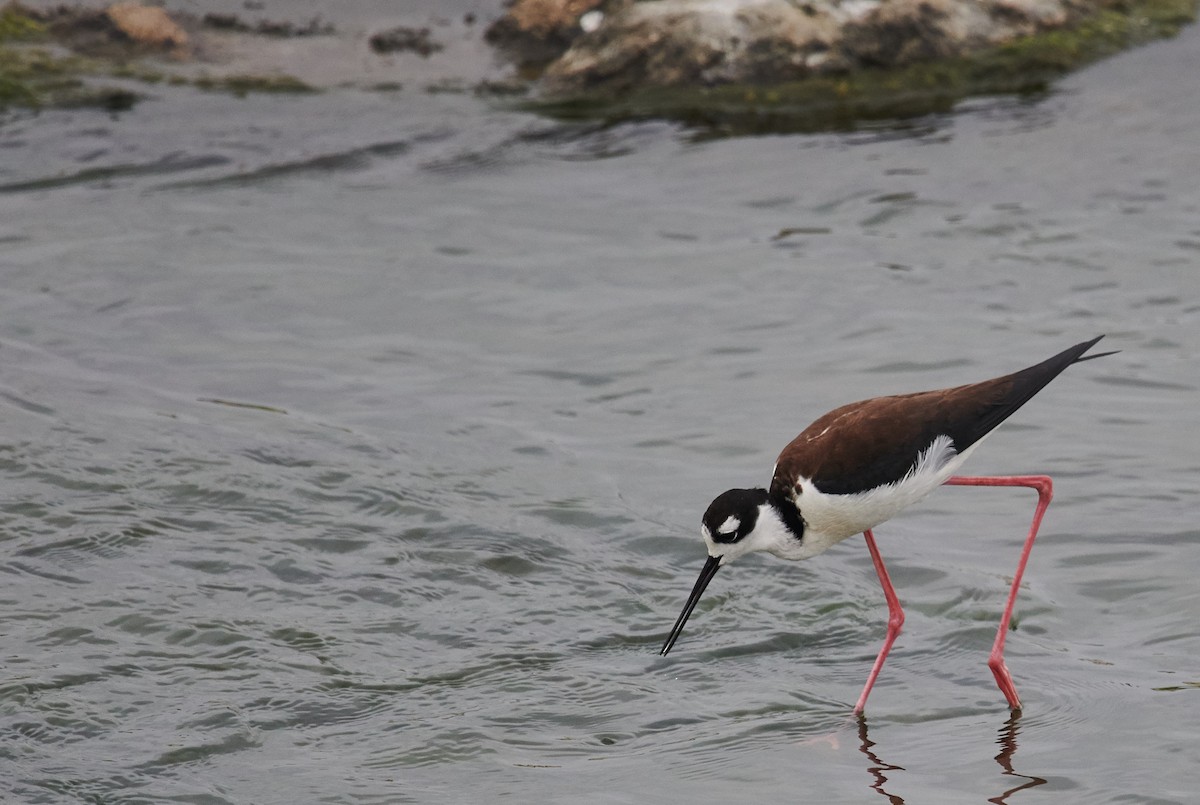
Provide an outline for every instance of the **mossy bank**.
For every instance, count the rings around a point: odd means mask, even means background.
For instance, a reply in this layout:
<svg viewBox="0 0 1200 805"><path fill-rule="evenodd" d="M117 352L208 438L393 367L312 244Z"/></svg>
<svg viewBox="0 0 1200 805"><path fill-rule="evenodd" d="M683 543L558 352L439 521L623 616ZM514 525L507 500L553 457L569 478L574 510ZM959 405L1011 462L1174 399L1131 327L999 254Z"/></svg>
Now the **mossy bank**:
<svg viewBox="0 0 1200 805"><path fill-rule="evenodd" d="M1097 60L1150 41L1172 36L1196 18L1197 0L1140 0L1112 5L1087 16L1071 27L1045 31L964 55L910 63L895 67L849 69L833 75L813 75L799 80L774 83L720 83L709 86L639 86L614 92L603 89L543 95L522 105L562 119L620 120L662 118L679 120L718 133L739 133L851 129L882 120L903 120L952 109L957 102L972 96L1036 94L1045 91L1055 79Z"/></svg>
<svg viewBox="0 0 1200 805"><path fill-rule="evenodd" d="M64 7L51 12L38 12L12 2L0 8L0 108L23 107L31 108L85 106L114 110L128 109L142 97L145 89L156 84L195 86L200 89L244 95L254 92L315 92L311 86L289 75L211 74L196 66L190 52L129 36L116 28L103 11Z"/></svg>

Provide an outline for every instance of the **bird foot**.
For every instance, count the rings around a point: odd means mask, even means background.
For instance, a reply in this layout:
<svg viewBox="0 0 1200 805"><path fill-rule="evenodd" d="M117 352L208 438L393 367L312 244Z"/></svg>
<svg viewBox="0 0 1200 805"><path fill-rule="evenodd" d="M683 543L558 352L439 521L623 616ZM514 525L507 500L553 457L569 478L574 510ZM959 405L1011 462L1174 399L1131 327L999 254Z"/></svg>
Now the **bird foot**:
<svg viewBox="0 0 1200 805"><path fill-rule="evenodd" d="M1006 698L1012 710L1021 710L1022 708L1013 680L1002 656L990 658L988 664L999 688Z"/></svg>

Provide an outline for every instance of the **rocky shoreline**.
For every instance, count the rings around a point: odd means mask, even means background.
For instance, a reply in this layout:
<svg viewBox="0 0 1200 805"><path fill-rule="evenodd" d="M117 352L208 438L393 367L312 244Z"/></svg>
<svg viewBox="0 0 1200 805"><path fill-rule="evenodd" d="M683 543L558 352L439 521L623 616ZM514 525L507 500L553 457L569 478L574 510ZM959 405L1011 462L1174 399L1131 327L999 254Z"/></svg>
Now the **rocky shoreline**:
<svg viewBox="0 0 1200 805"><path fill-rule="evenodd" d="M241 22L230 16L170 14L159 7L124 1L101 8L60 5L44 11L11 1L0 8L0 106L53 107L91 106L117 111L131 107L144 96L140 88L164 83L244 94L252 91L307 92L315 89L299 79L277 70L260 74L210 73L203 68L214 62L214 32ZM332 28L316 30L317 21L303 26L281 24L254 31L259 36L301 36L332 33Z"/></svg>
<svg viewBox="0 0 1200 805"><path fill-rule="evenodd" d="M548 96L607 93L613 95L645 88L714 86L723 84L770 85L872 69L894 70L917 64L960 58L1049 33L1068 32L1101 13L1134 17L1155 12L1151 7L1171 4L1123 2L1116 0L762 0L515 0L503 16L488 29L487 38L508 52L517 63L541 71L541 88ZM1179 2L1179 14L1187 20L1195 10Z"/></svg>
<svg viewBox="0 0 1200 805"><path fill-rule="evenodd" d="M164 82L243 94L260 91L308 92L335 86L394 89L415 83L427 90L477 91L553 116L609 120L657 117L678 119L731 132L841 128L879 119L904 118L945 110L971 95L1039 92L1068 71L1136 44L1172 35L1195 18L1196 0L544 0L511 0L491 23L476 25L474 17L428 25L394 25L368 33L347 34L320 18L300 22L241 19L235 15L174 12L136 2L122 2L96 9L58 7L38 11L12 1L0 8L0 107L87 104L119 109L137 102L140 86ZM326 51L325 73L295 55L305 49ZM294 39L287 51L256 43Z"/></svg>
<svg viewBox="0 0 1200 805"><path fill-rule="evenodd" d="M1171 36L1196 17L1196 0L840 0L655 0L553 0L560 7L588 5L572 22L560 14L539 20L528 7L545 7L550 0L516 0L488 35L524 69L537 74L539 93L529 106L560 117L617 120L667 117L729 133L852 128L871 121L903 119L948 110L967 96L1039 93L1058 77L1098 59L1151 40ZM566 44L547 56L549 44Z"/></svg>

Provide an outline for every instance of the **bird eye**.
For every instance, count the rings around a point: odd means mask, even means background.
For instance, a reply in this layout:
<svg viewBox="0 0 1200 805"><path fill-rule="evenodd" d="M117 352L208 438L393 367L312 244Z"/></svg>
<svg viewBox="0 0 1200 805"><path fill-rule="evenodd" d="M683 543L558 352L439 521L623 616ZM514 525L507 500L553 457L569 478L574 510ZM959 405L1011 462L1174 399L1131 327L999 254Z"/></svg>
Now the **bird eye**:
<svg viewBox="0 0 1200 805"><path fill-rule="evenodd" d="M718 526L711 532L713 541L720 543L730 543L735 542L739 538L738 533L741 526L741 521L735 516L729 516Z"/></svg>
<svg viewBox="0 0 1200 805"><path fill-rule="evenodd" d="M738 531L736 530L719 530L712 537L714 542L721 543L731 543L736 542L739 538Z"/></svg>

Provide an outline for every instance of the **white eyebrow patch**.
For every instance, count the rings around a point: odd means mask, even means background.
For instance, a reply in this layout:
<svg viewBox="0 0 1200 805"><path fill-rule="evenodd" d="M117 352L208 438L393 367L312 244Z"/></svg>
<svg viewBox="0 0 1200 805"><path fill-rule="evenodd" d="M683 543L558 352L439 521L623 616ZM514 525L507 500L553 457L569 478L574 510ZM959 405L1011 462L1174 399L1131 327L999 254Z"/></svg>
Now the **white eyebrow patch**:
<svg viewBox="0 0 1200 805"><path fill-rule="evenodd" d="M740 520L736 517L731 515L718 528L718 532L722 534L731 534L736 532L740 525Z"/></svg>

